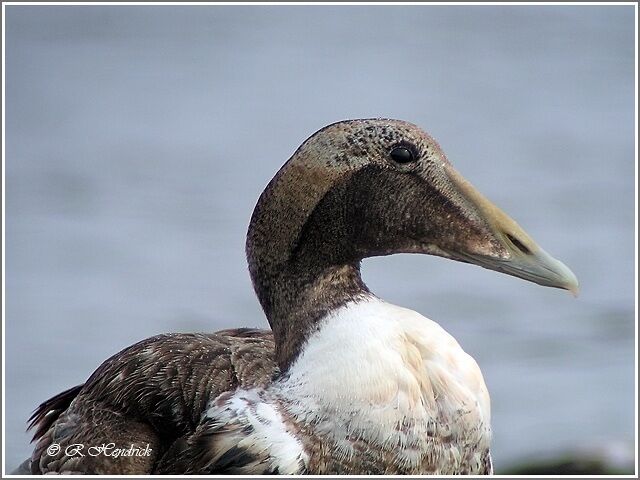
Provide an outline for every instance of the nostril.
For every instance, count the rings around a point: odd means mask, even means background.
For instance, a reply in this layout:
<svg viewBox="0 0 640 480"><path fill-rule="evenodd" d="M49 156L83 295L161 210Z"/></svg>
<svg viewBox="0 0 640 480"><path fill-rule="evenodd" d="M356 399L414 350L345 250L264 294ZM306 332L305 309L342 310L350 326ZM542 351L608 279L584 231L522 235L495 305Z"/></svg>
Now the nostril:
<svg viewBox="0 0 640 480"><path fill-rule="evenodd" d="M524 254L530 254L531 252L525 245L516 238L510 234L506 234L506 236L513 245Z"/></svg>

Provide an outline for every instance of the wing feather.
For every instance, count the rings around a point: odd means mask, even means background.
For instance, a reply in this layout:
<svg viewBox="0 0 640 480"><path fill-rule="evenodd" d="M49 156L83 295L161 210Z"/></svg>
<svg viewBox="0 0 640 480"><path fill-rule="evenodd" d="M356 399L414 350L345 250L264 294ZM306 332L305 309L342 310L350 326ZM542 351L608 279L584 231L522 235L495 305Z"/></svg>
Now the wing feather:
<svg viewBox="0 0 640 480"><path fill-rule="evenodd" d="M34 474L67 471L78 473L112 473L147 474L155 472L158 465L166 465L173 455L185 450L196 431L210 402L225 392L231 392L240 387L262 387L268 385L278 371L273 359L274 345L271 331L251 329L238 329L209 334L166 334L148 338L125 349L105 361L91 376L84 385L74 387L51 398L39 406L30 419L30 428L35 428L34 439L37 443L31 458L31 470ZM106 458L64 454L67 447L79 444L87 448L111 442L122 448L147 446L154 453L147 458L131 457ZM234 462L245 462L249 459L237 452L225 454L224 469L232 469ZM51 455L47 450L55 443L61 448L57 454ZM192 464L191 469L198 469L198 464Z"/></svg>

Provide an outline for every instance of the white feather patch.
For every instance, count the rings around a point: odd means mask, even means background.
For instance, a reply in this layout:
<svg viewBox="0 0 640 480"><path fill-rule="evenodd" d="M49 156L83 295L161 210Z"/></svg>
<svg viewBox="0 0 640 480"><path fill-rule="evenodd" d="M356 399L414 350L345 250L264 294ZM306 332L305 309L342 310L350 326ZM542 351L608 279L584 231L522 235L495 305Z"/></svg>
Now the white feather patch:
<svg viewBox="0 0 640 480"><path fill-rule="evenodd" d="M443 471L459 462L475 463L474 452L465 451L463 444L475 444L478 452L486 452L490 442L490 400L481 372L474 359L464 352L455 339L436 323L411 310L395 306L372 297L345 305L333 312L323 321L319 330L309 338L304 350L290 369L288 378L279 385L279 396L290 401L286 409L300 422L314 426L315 431L330 436L337 447L337 454L347 458L354 454L351 443L346 438L359 438L382 448L395 449L399 463L417 466L426 452L442 457ZM434 451L434 438L461 438L460 447L447 447L442 452Z"/></svg>
<svg viewBox="0 0 640 480"><path fill-rule="evenodd" d="M280 474L299 474L308 462L308 457L299 440L289 431L275 405L268 403L262 396L265 392L254 389L250 390L238 390L221 405L216 405L215 400L206 413L206 417L213 419L219 424L236 426L239 428L230 428L228 433L223 434L225 447L221 448L221 443L216 444L220 450L216 456L221 456L225 451L233 447L245 449L256 457L256 463L243 467L247 473L256 473L251 470L259 464L267 465L267 470L272 472L276 471Z"/></svg>

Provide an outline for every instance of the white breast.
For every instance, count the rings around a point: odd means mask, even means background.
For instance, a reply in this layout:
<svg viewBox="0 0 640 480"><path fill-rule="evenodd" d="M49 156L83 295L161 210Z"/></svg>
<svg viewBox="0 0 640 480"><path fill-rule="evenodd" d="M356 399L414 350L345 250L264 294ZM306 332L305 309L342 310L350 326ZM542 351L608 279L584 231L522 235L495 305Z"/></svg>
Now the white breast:
<svg viewBox="0 0 640 480"><path fill-rule="evenodd" d="M480 370L473 358L464 352L455 339L436 323L411 310L395 306L373 297L345 305L322 321L319 331L310 337L303 351L290 369L288 379L279 385L279 394L284 398L298 400L287 408L299 421L315 426L317 432L333 436L339 450L346 456L353 454L351 445L345 438L359 438L378 446L399 446L400 460L411 464L419 461L424 449L434 449L433 438L460 438L469 444L476 445L478 452L487 451L490 440L490 405L488 393ZM469 452L447 452L447 460Z"/></svg>

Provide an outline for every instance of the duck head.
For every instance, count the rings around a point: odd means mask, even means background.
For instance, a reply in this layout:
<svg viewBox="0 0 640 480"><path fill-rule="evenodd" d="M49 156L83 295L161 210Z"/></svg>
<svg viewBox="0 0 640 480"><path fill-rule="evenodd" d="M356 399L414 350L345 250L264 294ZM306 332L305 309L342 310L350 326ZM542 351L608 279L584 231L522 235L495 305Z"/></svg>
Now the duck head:
<svg viewBox="0 0 640 480"><path fill-rule="evenodd" d="M399 253L418 253L435 255L474 264L543 285L578 292L577 278L564 264L547 254L517 223L480 193L454 169L436 141L417 126L404 121L385 119L364 119L339 122L323 128L305 141L271 181L259 199L251 221L247 238L247 252L250 270L256 291L277 335L275 325L291 308L291 304L322 303L321 298L333 299L367 290L359 277L359 263L362 258Z"/></svg>

